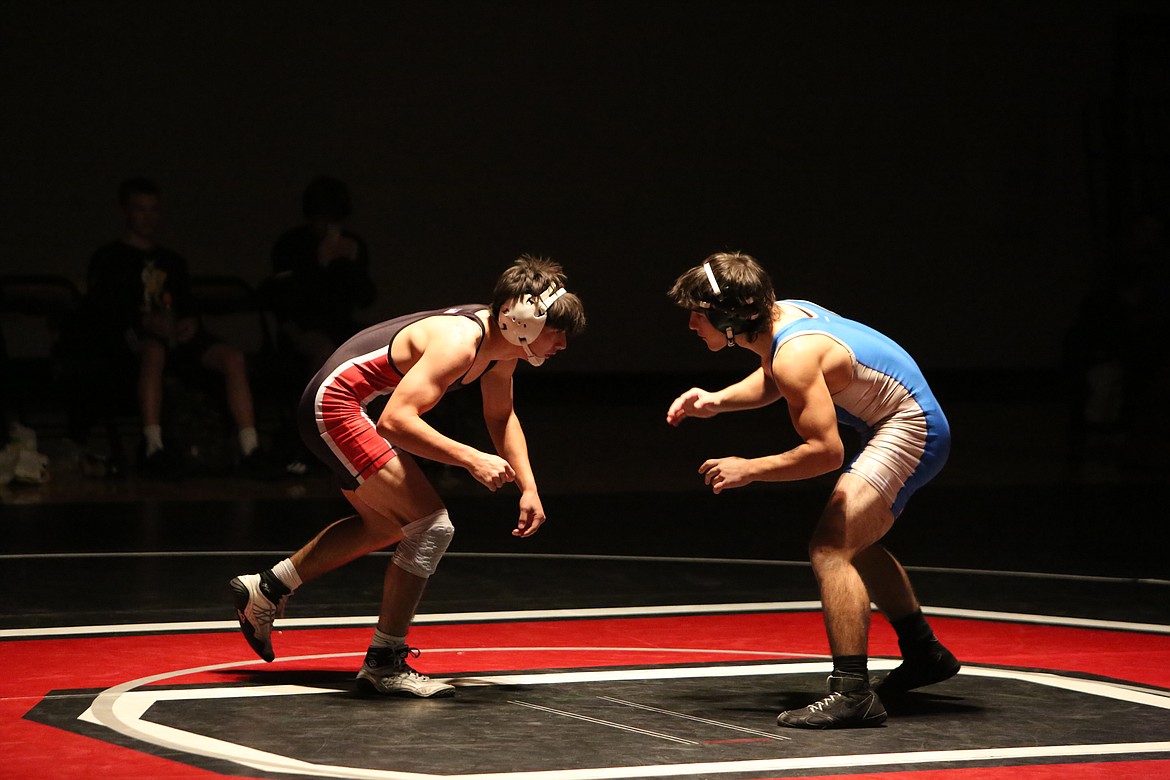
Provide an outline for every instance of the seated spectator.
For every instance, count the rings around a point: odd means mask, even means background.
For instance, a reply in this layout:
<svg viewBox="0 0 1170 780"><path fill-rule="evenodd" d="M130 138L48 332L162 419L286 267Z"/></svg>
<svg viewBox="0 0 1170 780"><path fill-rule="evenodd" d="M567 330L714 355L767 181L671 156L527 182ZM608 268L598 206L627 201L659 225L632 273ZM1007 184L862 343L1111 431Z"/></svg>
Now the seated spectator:
<svg viewBox="0 0 1170 780"><path fill-rule="evenodd" d="M355 310L371 305L377 291L369 273L369 260L365 241L342 226L352 210L350 191L344 182L332 177L320 176L309 182L302 196L304 223L287 231L276 240L271 251L273 278L265 285L269 301L278 321L282 340L303 363L299 368L306 381L340 344L362 328L355 320Z"/></svg>
<svg viewBox="0 0 1170 780"><path fill-rule="evenodd" d="M118 196L126 227L119 239L98 249L92 256L88 272L88 309L96 340L102 344L116 366L119 356L132 355L137 364L136 391L142 426L141 466L147 476L177 476L181 470L181 457L167 448L161 425L165 369L182 379L196 379L198 374L209 371L222 375L229 411L238 431L241 470L246 473L262 468L251 390L243 352L201 329L190 285L187 263L182 256L159 245L157 240L162 216L159 187L150 179L132 178L121 183Z"/></svg>

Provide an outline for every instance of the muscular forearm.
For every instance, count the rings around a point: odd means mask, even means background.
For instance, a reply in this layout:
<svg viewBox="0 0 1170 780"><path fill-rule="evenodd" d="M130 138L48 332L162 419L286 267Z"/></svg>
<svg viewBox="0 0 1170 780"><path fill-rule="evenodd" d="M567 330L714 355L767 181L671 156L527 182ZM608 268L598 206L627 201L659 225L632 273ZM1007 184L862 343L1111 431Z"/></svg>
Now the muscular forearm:
<svg viewBox="0 0 1170 780"><path fill-rule="evenodd" d="M421 417L402 416L385 417L378 422L377 429L378 433L393 445L415 455L441 463L466 468L478 450L444 435L424 421Z"/></svg>
<svg viewBox="0 0 1170 780"><path fill-rule="evenodd" d="M490 436L500 455L511 465L515 472L515 484L523 491L536 488L535 480L530 464L525 436L518 418L513 414L502 420L485 419Z"/></svg>
<svg viewBox="0 0 1170 780"><path fill-rule="evenodd" d="M715 408L720 412L724 412L754 409L770 404L779 398L779 392L761 368L740 381L714 393L713 398Z"/></svg>
<svg viewBox="0 0 1170 780"><path fill-rule="evenodd" d="M835 448L809 443L804 443L788 451L774 455L755 458L748 461L750 473L753 481L795 481L815 477L835 470L843 464L843 453Z"/></svg>

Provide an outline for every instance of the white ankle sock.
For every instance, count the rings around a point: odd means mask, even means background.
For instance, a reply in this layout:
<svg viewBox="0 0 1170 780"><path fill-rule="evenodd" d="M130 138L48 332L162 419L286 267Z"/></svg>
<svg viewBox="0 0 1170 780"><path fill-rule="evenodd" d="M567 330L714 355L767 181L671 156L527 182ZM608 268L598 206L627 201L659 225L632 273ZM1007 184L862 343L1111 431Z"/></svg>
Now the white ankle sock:
<svg viewBox="0 0 1170 780"><path fill-rule="evenodd" d="M392 636L376 628L370 646L371 648L392 647L400 647L405 645L405 636Z"/></svg>
<svg viewBox="0 0 1170 780"><path fill-rule="evenodd" d="M303 583L300 577L290 559L286 558L272 568L273 573L291 592L300 587Z"/></svg>
<svg viewBox="0 0 1170 780"><path fill-rule="evenodd" d="M143 434L145 446L145 454L149 456L163 449L163 443L160 425L148 425L143 427Z"/></svg>
<svg viewBox="0 0 1170 780"><path fill-rule="evenodd" d="M237 433L242 454L246 457L252 454L258 447L258 433L254 427L250 427L241 430Z"/></svg>

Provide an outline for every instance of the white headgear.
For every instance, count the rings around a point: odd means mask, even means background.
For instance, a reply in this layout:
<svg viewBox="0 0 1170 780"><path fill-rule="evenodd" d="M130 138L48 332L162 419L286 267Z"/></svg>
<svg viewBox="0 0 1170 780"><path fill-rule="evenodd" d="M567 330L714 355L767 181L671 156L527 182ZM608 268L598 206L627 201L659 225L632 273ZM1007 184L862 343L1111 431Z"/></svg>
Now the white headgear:
<svg viewBox="0 0 1170 780"><path fill-rule="evenodd" d="M567 289L553 283L541 294L526 294L505 303L501 308L498 319L498 324L502 334L509 343L523 348L530 364L538 366L544 362L544 358L537 357L531 352L529 344L539 337L546 323L548 310L555 301L567 293Z"/></svg>

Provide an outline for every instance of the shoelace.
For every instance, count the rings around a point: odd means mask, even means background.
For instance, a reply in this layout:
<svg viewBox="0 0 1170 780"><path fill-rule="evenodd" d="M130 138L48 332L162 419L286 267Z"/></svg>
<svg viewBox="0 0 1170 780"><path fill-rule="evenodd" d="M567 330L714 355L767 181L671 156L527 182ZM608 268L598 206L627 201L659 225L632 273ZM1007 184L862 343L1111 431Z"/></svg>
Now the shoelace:
<svg viewBox="0 0 1170 780"><path fill-rule="evenodd" d="M833 692L828 696L808 706L809 710L813 712L819 712L825 709L840 698L844 698L843 694L839 692Z"/></svg>
<svg viewBox="0 0 1170 780"><path fill-rule="evenodd" d="M418 648L414 648L404 645L396 651L397 660L395 672L382 676L383 681L399 675L403 675L425 681L431 678L418 672L408 665L406 658L411 657L416 658L420 656L421 652Z"/></svg>
<svg viewBox="0 0 1170 780"><path fill-rule="evenodd" d="M406 661L407 657L417 658L421 655L421 651L417 648L405 646L399 650L398 655L401 662L404 673L419 680L425 681L431 679L426 675L422 674L413 669Z"/></svg>
<svg viewBox="0 0 1170 780"><path fill-rule="evenodd" d="M258 601L254 601L252 608L253 614L257 622L263 629L266 625L269 629L275 620L284 617L285 605L288 599L287 595L280 598L275 605L266 607L259 604Z"/></svg>

